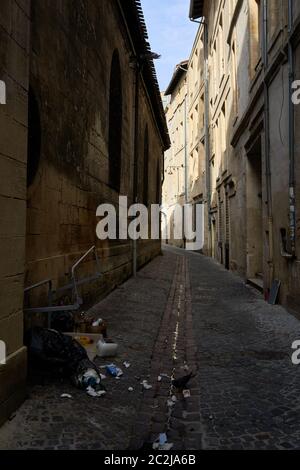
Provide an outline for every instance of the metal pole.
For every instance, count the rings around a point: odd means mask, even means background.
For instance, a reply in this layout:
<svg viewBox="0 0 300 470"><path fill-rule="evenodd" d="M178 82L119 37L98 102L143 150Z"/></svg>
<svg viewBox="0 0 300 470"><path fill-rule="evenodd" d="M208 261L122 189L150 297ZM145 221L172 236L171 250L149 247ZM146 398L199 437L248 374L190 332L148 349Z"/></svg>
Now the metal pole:
<svg viewBox="0 0 300 470"><path fill-rule="evenodd" d="M267 0L264 0L263 5L263 21L262 25L263 31L263 42L262 46L264 73L264 125L265 167L266 183L268 207L268 228L269 238L268 242L269 246L269 258L268 262L269 268L269 285L271 286L274 276L273 251L274 253L273 226L273 215L272 192L270 157L270 152L269 107L269 91L268 84L266 80L266 75L268 68L268 31Z"/></svg>
<svg viewBox="0 0 300 470"><path fill-rule="evenodd" d="M211 232L212 223L211 220L211 184L210 161L210 120L209 97L209 76L208 59L209 55L208 34L208 24L204 16L200 21L190 18L190 21L197 23L204 28L204 75L205 97L204 111L205 123L205 145L206 167L206 188L207 206L208 228L210 234ZM210 249L212 255L212 239L210 235Z"/></svg>
<svg viewBox="0 0 300 470"><path fill-rule="evenodd" d="M186 94L184 102L184 145L185 151L184 155L185 161L185 202L187 205L189 201L188 180L188 149L187 128L187 120L188 118L187 107L188 87L186 84Z"/></svg>
<svg viewBox="0 0 300 470"><path fill-rule="evenodd" d="M292 101L292 87L294 79L294 57L292 41L293 21L293 1L289 0L288 7L288 57L289 79L289 208L290 230L290 236L291 250L293 255L295 254L296 226L295 199L295 149L294 145L295 139L295 124L294 107Z"/></svg>
<svg viewBox="0 0 300 470"><path fill-rule="evenodd" d="M208 224L209 233L211 230L211 183L210 160L210 127L209 104L209 82L208 59L208 26L205 20L203 24L204 30L204 51L205 61L204 59L205 67L204 71L205 75L205 131L205 143L206 165L206 182L207 202Z"/></svg>
<svg viewBox="0 0 300 470"><path fill-rule="evenodd" d="M138 58L136 56L135 61L135 82L134 113L134 174L133 195L133 199L134 203L137 203L138 193L137 194L138 182L138 150L139 116L139 82L140 66ZM133 276L136 277L137 273L137 240L132 240L133 254Z"/></svg>

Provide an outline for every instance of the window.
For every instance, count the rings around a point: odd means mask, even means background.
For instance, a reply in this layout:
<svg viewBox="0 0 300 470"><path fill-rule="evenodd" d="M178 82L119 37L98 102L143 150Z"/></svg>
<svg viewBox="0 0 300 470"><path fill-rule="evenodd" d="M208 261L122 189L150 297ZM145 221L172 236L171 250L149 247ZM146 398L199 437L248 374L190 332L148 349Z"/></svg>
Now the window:
<svg viewBox="0 0 300 470"><path fill-rule="evenodd" d="M278 32L279 28L281 25L281 18L280 16L282 3L281 0L273 0L270 2L268 2L268 17L269 21L268 34L268 40L271 41L274 35Z"/></svg>
<svg viewBox="0 0 300 470"><path fill-rule="evenodd" d="M237 67L236 46L236 41L233 41L231 49L232 65L232 90L233 94L234 112L236 116L238 113L238 88Z"/></svg>
<svg viewBox="0 0 300 470"><path fill-rule="evenodd" d="M148 207L148 200L149 180L148 182L149 176L149 136L148 125L146 125L144 136L144 171L143 178L144 182L143 189L143 204Z"/></svg>
<svg viewBox="0 0 300 470"><path fill-rule="evenodd" d="M226 152L227 144L226 139L227 141L226 134L226 111L225 102L223 106L222 105L221 116L221 125L222 131L221 129L222 135L221 133L222 141L222 153L224 153Z"/></svg>
<svg viewBox="0 0 300 470"><path fill-rule="evenodd" d="M203 129L205 125L205 97L203 93L200 99L201 101L201 116L200 120L201 126Z"/></svg>
<svg viewBox="0 0 300 470"><path fill-rule="evenodd" d="M220 141L221 141L219 133L220 133L219 126L219 118L218 118L215 125L215 153L218 160L220 157Z"/></svg>
<svg viewBox="0 0 300 470"><path fill-rule="evenodd" d="M118 51L116 49L113 54L111 66L110 83L109 108L109 185L118 192L120 192L121 174L121 164L122 142L122 90L121 71Z"/></svg>
<svg viewBox="0 0 300 470"><path fill-rule="evenodd" d="M261 48L262 26L262 19L261 10L262 6L261 4L261 0L249 0L250 4L250 32L251 30L250 39L250 51L251 65L252 75L254 75L257 69L258 63L261 57Z"/></svg>
<svg viewBox="0 0 300 470"><path fill-rule="evenodd" d="M213 156L210 162L210 182L211 188L214 188L215 186L215 170L214 172L215 164L215 156Z"/></svg>
<svg viewBox="0 0 300 470"><path fill-rule="evenodd" d="M223 202L221 199L221 195L219 191L218 193L218 206L219 222L218 227L219 243L223 243L224 238L223 235ZM222 261L223 263L223 260Z"/></svg>
<svg viewBox="0 0 300 470"><path fill-rule="evenodd" d="M39 167L41 151L41 127L40 114L38 102L32 88L30 86L29 90L28 105L28 151L27 174L27 187L31 186L33 183Z"/></svg>
<svg viewBox="0 0 300 470"><path fill-rule="evenodd" d="M219 27L218 41L219 39L219 65L220 75L219 80L221 80L223 76L224 72L225 56L224 40L223 35L223 18L221 14L220 18Z"/></svg>
<svg viewBox="0 0 300 470"><path fill-rule="evenodd" d="M218 63L217 50L217 44L215 40L213 48L213 94L214 100L215 100L218 94L219 75L218 71L219 71Z"/></svg>
<svg viewBox="0 0 300 470"><path fill-rule="evenodd" d="M156 183L157 184L156 191L156 204L161 204L161 189L162 181L160 169L160 164L158 160L157 164L157 168Z"/></svg>

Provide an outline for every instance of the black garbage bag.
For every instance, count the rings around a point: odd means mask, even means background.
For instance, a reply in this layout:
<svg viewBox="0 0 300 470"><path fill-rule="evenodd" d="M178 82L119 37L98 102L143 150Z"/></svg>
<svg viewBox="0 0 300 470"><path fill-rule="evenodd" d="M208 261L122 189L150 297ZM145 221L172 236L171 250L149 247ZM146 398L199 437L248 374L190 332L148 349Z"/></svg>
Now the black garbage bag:
<svg viewBox="0 0 300 470"><path fill-rule="evenodd" d="M101 384L101 376L97 367L93 362L89 360L86 350L81 344L71 337L55 330L36 327L28 331L25 338L25 343L28 349L29 360L31 364L37 365L45 369L50 368L57 370L62 369L67 376L70 377L75 385L84 389L91 387L98 390L104 388Z"/></svg>
<svg viewBox="0 0 300 470"><path fill-rule="evenodd" d="M56 312L52 314L51 326L52 327L50 328L63 333L73 331L75 323L73 314L71 312L65 311L61 311L63 312Z"/></svg>

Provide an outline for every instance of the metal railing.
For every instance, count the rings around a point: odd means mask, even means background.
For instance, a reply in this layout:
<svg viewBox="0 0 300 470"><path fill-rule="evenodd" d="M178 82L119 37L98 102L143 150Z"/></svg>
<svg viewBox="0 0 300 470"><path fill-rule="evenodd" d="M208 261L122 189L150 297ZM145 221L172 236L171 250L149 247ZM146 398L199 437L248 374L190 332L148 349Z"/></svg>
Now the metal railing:
<svg viewBox="0 0 300 470"><path fill-rule="evenodd" d="M78 310L83 303L83 300L79 293L79 286L98 280L102 277L100 266L100 263L95 246L92 246L71 268L71 281L70 283L55 290L52 287L53 284L51 279L45 280L28 287L24 291L25 295L36 289L48 284L48 305L43 307L28 308L24 308L24 313L28 314L37 313L48 313L48 328L51 324L51 317L52 313L67 311L74 312ZM80 279L77 278L76 273L77 269L82 263L91 253L94 253L96 267L96 271L94 275ZM65 305L53 305L55 299L59 299L60 295L69 290L72 290L72 294L73 304Z"/></svg>

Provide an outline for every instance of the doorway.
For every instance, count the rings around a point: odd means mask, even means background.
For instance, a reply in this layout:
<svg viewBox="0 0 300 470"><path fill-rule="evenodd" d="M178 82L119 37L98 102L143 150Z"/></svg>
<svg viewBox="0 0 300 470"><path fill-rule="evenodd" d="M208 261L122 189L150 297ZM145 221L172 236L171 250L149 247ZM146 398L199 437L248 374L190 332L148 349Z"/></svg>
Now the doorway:
<svg viewBox="0 0 300 470"><path fill-rule="evenodd" d="M248 280L260 289L263 289L263 215L262 192L262 147L261 136L259 136L254 143L248 153L247 168L247 253L247 274Z"/></svg>
<svg viewBox="0 0 300 470"><path fill-rule="evenodd" d="M230 268L230 213L229 196L228 192L226 189L225 198L225 213L226 211L225 219L226 217L225 224L225 267L228 271Z"/></svg>

